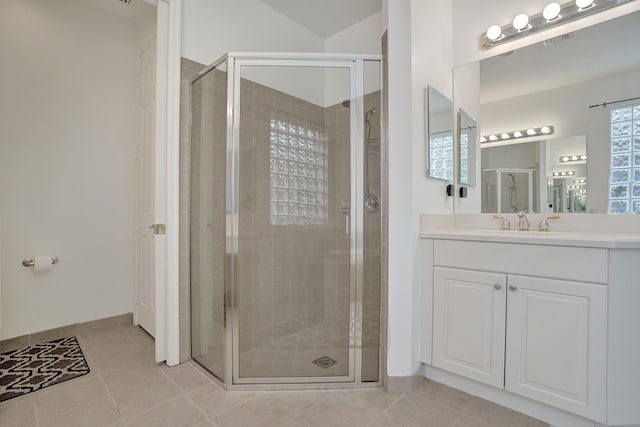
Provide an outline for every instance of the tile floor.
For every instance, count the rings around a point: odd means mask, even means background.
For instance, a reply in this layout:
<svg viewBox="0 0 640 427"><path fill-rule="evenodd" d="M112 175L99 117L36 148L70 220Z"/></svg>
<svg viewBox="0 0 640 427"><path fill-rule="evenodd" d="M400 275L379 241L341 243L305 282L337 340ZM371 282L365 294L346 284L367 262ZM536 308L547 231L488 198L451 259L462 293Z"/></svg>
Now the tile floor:
<svg viewBox="0 0 640 427"><path fill-rule="evenodd" d="M17 398L0 403L0 427L85 426L89 427L158 426L176 427L235 426L408 426L477 427L541 427L547 424L491 403L427 380L421 383L413 393L388 394L380 389L314 391L295 391L225 392L191 362L170 368L153 362L153 340L140 329L132 325L114 325L89 332L80 332L77 336L92 370L88 375Z"/></svg>

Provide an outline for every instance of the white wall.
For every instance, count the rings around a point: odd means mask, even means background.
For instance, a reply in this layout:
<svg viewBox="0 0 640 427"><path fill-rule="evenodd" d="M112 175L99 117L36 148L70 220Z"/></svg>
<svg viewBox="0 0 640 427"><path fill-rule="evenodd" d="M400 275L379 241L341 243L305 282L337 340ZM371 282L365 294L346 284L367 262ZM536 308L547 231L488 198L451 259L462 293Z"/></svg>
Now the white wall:
<svg viewBox="0 0 640 427"><path fill-rule="evenodd" d="M472 0L453 0L453 23L454 27L453 36L454 65L457 66L476 61L564 34L635 11L640 10L640 2L630 2L585 18L561 25L557 27L487 50L481 50L480 45L480 37L492 24L508 25L518 13L526 13L530 16L541 12L550 0L486 0L482 1Z"/></svg>
<svg viewBox="0 0 640 427"><path fill-rule="evenodd" d="M182 56L204 64L210 64L228 51L242 52L322 52L324 48L324 40L276 10L257 0L184 0L182 22Z"/></svg>
<svg viewBox="0 0 640 427"><path fill-rule="evenodd" d="M133 24L75 0L3 0L0 4L0 91L2 98L0 105L0 219L2 306L4 322L0 337L4 339L50 328L122 314L133 311L132 280L132 205L134 186L132 171L132 148L137 139L136 32ZM38 274L20 264L22 258L41 254L57 255L61 261L51 272Z"/></svg>
<svg viewBox="0 0 640 427"><path fill-rule="evenodd" d="M389 299L388 376L411 376L418 368L420 305L420 291L422 283L421 258L419 247L419 216L420 212L452 213L452 201L445 196L445 183L427 178L425 171L425 127L424 88L431 84L447 97L452 98L451 70L452 66L451 1L434 2L426 0L392 0L384 4L389 38L389 118Z"/></svg>
<svg viewBox="0 0 640 427"><path fill-rule="evenodd" d="M491 103L483 104L481 108L481 131L484 135L505 130L526 128L533 123L541 125L550 124L554 126L554 138L558 138L579 135L586 135L588 160L587 171L588 193L588 210L595 213L606 213L609 172L609 109L598 108L588 109L589 105L600 103L604 100L624 99L629 97L629 88L636 87L640 78L640 70L632 71L596 80Z"/></svg>
<svg viewBox="0 0 640 427"><path fill-rule="evenodd" d="M330 53L354 53L381 54L381 39L383 32L382 12L378 12L366 18L354 25L324 40L324 51Z"/></svg>

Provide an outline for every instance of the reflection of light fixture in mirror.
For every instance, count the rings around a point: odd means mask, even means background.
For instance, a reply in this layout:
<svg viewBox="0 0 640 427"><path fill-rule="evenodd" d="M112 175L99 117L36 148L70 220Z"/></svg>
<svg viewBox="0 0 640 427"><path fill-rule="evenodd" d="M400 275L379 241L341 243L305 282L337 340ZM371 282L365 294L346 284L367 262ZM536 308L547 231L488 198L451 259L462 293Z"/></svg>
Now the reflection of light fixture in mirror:
<svg viewBox="0 0 640 427"><path fill-rule="evenodd" d="M555 177L560 177L573 176L575 175L575 171L557 171L552 174Z"/></svg>
<svg viewBox="0 0 640 427"><path fill-rule="evenodd" d="M568 155L560 157L559 160L564 163L569 162L582 161L587 160L587 156L586 154L583 154L579 155Z"/></svg>
<svg viewBox="0 0 640 427"><path fill-rule="evenodd" d="M511 23L502 26L495 24L488 28L486 32L481 35L481 44L482 48L487 49L525 36L533 33L542 31L556 26L571 21L595 14L608 9L630 2L631 0L600 0L596 2L593 0L576 0L567 3L561 4L554 2L549 3L542 12L535 15L529 16L525 14L520 14L515 17Z"/></svg>
<svg viewBox="0 0 640 427"><path fill-rule="evenodd" d="M481 143L494 142L498 141L498 139L504 140L513 139L523 138L527 138L538 135L550 135L554 133L554 127L549 125L540 127L524 129L506 132L497 132L492 134L481 136L480 141ZM500 138L496 136L500 134Z"/></svg>
<svg viewBox="0 0 640 427"><path fill-rule="evenodd" d="M574 182L572 183L577 184L584 184L586 183L586 179L576 179L572 181Z"/></svg>

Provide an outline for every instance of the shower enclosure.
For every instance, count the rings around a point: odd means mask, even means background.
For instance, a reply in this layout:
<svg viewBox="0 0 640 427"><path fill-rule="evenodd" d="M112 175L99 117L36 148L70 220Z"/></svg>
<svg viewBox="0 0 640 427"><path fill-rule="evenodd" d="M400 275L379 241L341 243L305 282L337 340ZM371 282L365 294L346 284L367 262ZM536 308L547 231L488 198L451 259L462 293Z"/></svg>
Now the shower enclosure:
<svg viewBox="0 0 640 427"><path fill-rule="evenodd" d="M228 387L315 383L353 383L377 382L380 378L380 286L381 202L381 57L375 56L282 54L228 54L199 74L191 85L191 181L190 185L191 265L191 323L192 357Z"/></svg>
<svg viewBox="0 0 640 427"><path fill-rule="evenodd" d="M481 177L482 181L482 213L501 213L518 212L522 211L527 212L539 212L538 201L535 185L536 169L517 169L500 168L496 169L483 169Z"/></svg>

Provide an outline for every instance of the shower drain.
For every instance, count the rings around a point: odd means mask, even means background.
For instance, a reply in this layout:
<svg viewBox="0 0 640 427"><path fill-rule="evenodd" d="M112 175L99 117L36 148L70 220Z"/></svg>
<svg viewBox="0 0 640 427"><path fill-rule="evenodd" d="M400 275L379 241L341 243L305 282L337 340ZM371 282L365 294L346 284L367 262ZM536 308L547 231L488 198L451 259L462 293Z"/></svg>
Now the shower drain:
<svg viewBox="0 0 640 427"><path fill-rule="evenodd" d="M323 356L313 361L312 362L312 363L322 368L326 369L338 363L336 360L334 360L327 356Z"/></svg>

